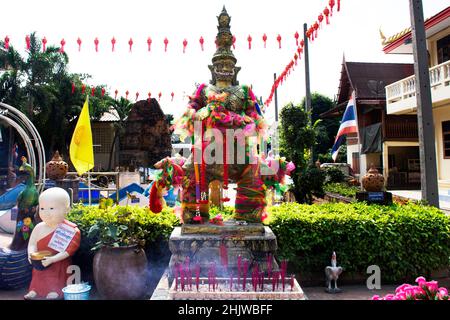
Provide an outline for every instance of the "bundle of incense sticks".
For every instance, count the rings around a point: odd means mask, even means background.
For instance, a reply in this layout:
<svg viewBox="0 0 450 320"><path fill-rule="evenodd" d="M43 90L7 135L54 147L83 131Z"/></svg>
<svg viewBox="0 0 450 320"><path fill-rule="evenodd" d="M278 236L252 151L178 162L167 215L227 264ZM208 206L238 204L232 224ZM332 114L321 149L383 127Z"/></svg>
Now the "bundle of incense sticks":
<svg viewBox="0 0 450 320"><path fill-rule="evenodd" d="M238 286L239 286L241 282L242 271L241 267L242 269L242 257L240 254L237 259L238 276L237 280Z"/></svg>
<svg viewBox="0 0 450 320"><path fill-rule="evenodd" d="M188 257L186 257L185 262L185 276L186 278L185 283L189 288L189 290L192 290L192 276L190 268L190 258Z"/></svg>
<svg viewBox="0 0 450 320"><path fill-rule="evenodd" d="M258 283L260 282L259 277L259 272L257 264L253 269L252 274L252 283L254 291L256 292L258 287Z"/></svg>
<svg viewBox="0 0 450 320"><path fill-rule="evenodd" d="M273 256L270 252L267 256L267 267L268 277L270 281L272 275L273 261Z"/></svg>
<svg viewBox="0 0 450 320"><path fill-rule="evenodd" d="M196 288L198 292L199 290L199 285L200 273L201 269L200 265L196 265L195 271L196 281Z"/></svg>
<svg viewBox="0 0 450 320"><path fill-rule="evenodd" d="M282 290L285 291L285 284L287 268L287 260L283 260L281 263L281 271L280 271L282 286Z"/></svg>
<svg viewBox="0 0 450 320"><path fill-rule="evenodd" d="M233 291L233 274L231 270L230 275L230 291Z"/></svg>
<svg viewBox="0 0 450 320"><path fill-rule="evenodd" d="M272 291L275 292L277 279L276 272L274 272L272 276Z"/></svg>
<svg viewBox="0 0 450 320"><path fill-rule="evenodd" d="M293 275L295 274L291 275L290 279L291 291L295 290L294 289L295 281L295 275Z"/></svg>
<svg viewBox="0 0 450 320"><path fill-rule="evenodd" d="M260 290L263 291L264 291L264 275L265 275L263 271L261 271L259 276L260 284Z"/></svg>
<svg viewBox="0 0 450 320"><path fill-rule="evenodd" d="M248 270L249 266L249 260L245 259L244 261L243 276L243 291L245 291L246 287L246 283Z"/></svg>
<svg viewBox="0 0 450 320"><path fill-rule="evenodd" d="M179 282L178 279L178 264L175 264L173 268L173 273L175 280L175 290L178 291Z"/></svg>
<svg viewBox="0 0 450 320"><path fill-rule="evenodd" d="M213 291L215 291L218 286L217 280L216 277L216 267L215 263L212 263L209 270L208 275L208 287L210 291L212 286Z"/></svg>

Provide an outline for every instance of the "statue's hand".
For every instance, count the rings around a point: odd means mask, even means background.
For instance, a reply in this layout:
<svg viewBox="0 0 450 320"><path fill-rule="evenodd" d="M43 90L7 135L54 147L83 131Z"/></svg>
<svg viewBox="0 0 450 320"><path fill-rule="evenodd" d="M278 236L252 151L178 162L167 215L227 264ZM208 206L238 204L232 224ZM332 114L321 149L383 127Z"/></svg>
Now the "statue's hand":
<svg viewBox="0 0 450 320"><path fill-rule="evenodd" d="M47 257L42 260L42 264L44 267L48 267L50 265L54 263L53 257Z"/></svg>

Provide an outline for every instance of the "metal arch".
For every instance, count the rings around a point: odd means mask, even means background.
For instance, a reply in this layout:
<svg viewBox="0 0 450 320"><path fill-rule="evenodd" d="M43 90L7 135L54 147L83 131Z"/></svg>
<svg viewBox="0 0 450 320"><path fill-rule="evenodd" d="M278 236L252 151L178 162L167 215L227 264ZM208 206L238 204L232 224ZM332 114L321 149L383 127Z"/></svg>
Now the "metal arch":
<svg viewBox="0 0 450 320"><path fill-rule="evenodd" d="M9 118L5 116L0 114L0 120L3 120L10 125L15 129L16 129L19 134L24 142L27 150L28 160L29 158L29 163L33 168L36 172L35 168L37 164L33 146L30 139L29 139L27 134L23 128L15 122Z"/></svg>
<svg viewBox="0 0 450 320"><path fill-rule="evenodd" d="M8 111L4 116L6 118L9 116L14 119L9 119L15 123L22 128L22 134L25 133L25 139L24 137L25 144L30 143L30 148L29 155L33 157L34 165L34 169L36 173L37 171L36 180L38 192L43 192L45 185L46 174L46 170L45 166L46 164L45 151L44 146L41 138L36 128L32 122L21 112L17 109L7 104L0 102L0 106ZM37 152L38 162L36 162L35 152L34 151L32 142L34 142L34 146Z"/></svg>

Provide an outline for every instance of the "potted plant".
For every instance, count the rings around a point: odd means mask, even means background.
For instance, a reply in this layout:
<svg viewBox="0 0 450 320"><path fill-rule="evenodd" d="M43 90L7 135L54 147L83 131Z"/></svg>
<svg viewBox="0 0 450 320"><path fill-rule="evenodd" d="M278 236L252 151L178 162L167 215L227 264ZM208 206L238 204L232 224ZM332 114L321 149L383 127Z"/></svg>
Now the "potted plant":
<svg viewBox="0 0 450 320"><path fill-rule="evenodd" d="M144 297L148 289L148 280L147 259L143 248L145 241L146 232L132 216L130 212L126 212L117 216L117 220L113 222L106 221L102 219L97 220L95 224L89 230L88 236L98 240L92 250L98 250L94 257L93 266L94 280L98 291L103 298L108 299L140 299Z"/></svg>

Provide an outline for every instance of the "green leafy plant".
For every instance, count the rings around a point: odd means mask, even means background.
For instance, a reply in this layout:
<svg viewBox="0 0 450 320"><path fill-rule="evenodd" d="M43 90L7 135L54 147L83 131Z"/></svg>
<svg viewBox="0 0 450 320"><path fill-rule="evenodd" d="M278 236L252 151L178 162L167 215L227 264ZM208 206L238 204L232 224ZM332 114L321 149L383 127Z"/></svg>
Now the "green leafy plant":
<svg viewBox="0 0 450 320"><path fill-rule="evenodd" d="M281 154L294 163L297 168L291 173L291 177L294 183L292 190L297 201L311 203L313 195L323 194L322 186L323 182L321 179L323 178L322 173L315 177L312 173L316 170L309 166L311 156L311 149L316 142L317 134L317 127L320 122L320 119L313 124L309 124L309 113L300 105L296 105L289 103L282 109L281 114L280 139ZM307 179L315 179L310 183Z"/></svg>
<svg viewBox="0 0 450 320"><path fill-rule="evenodd" d="M345 181L345 175L339 168L335 167L330 167L325 169L326 179L326 183L341 183Z"/></svg>
<svg viewBox="0 0 450 320"><path fill-rule="evenodd" d="M279 246L278 255L288 260L299 272L318 272L328 265L331 252L336 251L339 258L339 264L344 267L347 274L365 274L367 267L371 265L378 265L382 271L383 281L404 281L421 274L429 276L433 270L448 269L450 252L450 217L434 207L412 204L386 206L368 205L364 203L345 204L341 203L315 205L285 204L269 209L269 225L276 235Z"/></svg>
<svg viewBox="0 0 450 320"><path fill-rule="evenodd" d="M106 246L113 247L117 247L137 245L144 247L147 230L137 223L135 218L131 216L130 211L117 215L117 222L107 222L100 219L88 230L88 238L98 237L98 241L92 250L97 250L102 247Z"/></svg>
<svg viewBox="0 0 450 320"><path fill-rule="evenodd" d="M160 240L167 240L172 232L174 227L180 224L178 219L170 208L166 208L159 214L155 214L148 209L135 206L120 206L103 208L91 206L75 205L69 214L67 218L77 224L82 234L82 250L86 252L92 249L97 249L103 246L124 246L136 244L143 246L147 246Z"/></svg>
<svg viewBox="0 0 450 320"><path fill-rule="evenodd" d="M329 183L324 186L325 193L326 192L331 193L338 194L344 197L352 198L356 198L356 193L360 191L360 188L355 186L350 186L346 183Z"/></svg>

